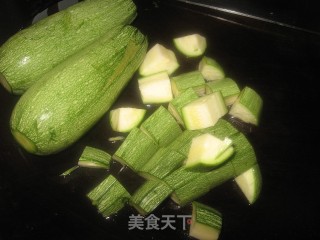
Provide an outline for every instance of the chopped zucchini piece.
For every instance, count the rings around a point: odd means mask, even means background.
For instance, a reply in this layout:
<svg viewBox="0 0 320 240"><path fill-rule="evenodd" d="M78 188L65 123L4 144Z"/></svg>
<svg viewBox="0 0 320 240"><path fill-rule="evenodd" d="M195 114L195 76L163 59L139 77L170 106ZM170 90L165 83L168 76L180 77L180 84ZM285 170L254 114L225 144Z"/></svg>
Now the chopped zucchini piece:
<svg viewBox="0 0 320 240"><path fill-rule="evenodd" d="M146 113L146 109L142 109L127 107L121 107L123 108L119 108L111 110L109 115L111 127L114 131L121 132L128 132L132 130L133 128L138 126L142 121Z"/></svg>
<svg viewBox="0 0 320 240"><path fill-rule="evenodd" d="M258 198L261 192L262 180L260 169L258 164L255 164L255 165L235 178L235 181L245 196L249 203L249 204L253 204Z"/></svg>
<svg viewBox="0 0 320 240"><path fill-rule="evenodd" d="M141 124L140 129L152 138L155 142L157 144L161 147L164 147L171 143L172 141L182 133L182 128L181 130L180 126L174 118L166 108L162 106L161 106L150 116Z"/></svg>
<svg viewBox="0 0 320 240"><path fill-rule="evenodd" d="M192 219L189 232L189 235L197 239L206 240L217 240L219 237L221 231L222 225L222 220L221 213L213 208L198 202L193 202L192 205Z"/></svg>
<svg viewBox="0 0 320 240"><path fill-rule="evenodd" d="M83 151L78 161L78 165L83 167L100 168L104 168L109 169L111 158L112 158L110 154L100 149L99 149L92 147L86 146Z"/></svg>
<svg viewBox="0 0 320 240"><path fill-rule="evenodd" d="M189 152L189 149L191 145L191 142L193 138L202 134L200 131L196 130L185 130L168 146L169 148L177 151L186 157L185 158L186 160Z"/></svg>
<svg viewBox="0 0 320 240"><path fill-rule="evenodd" d="M167 72L161 72L155 74L138 79L138 83L141 97L144 104L165 103L170 101L174 98L173 97L171 86L171 82Z"/></svg>
<svg viewBox="0 0 320 240"><path fill-rule="evenodd" d="M165 71L169 74L168 75L172 74L179 66L179 64L176 57L174 52L171 50L158 43L157 43L148 51L141 65L140 64L139 72L142 76L146 76Z"/></svg>
<svg viewBox="0 0 320 240"><path fill-rule="evenodd" d="M78 165L76 165L68 169L62 173L61 172L60 176L65 177L69 175L79 168L81 166Z"/></svg>
<svg viewBox="0 0 320 240"><path fill-rule="evenodd" d="M169 102L168 107L169 112L174 116L179 124L184 125L184 123L182 117L182 111L181 109L187 104L196 99L198 99L198 95L196 93L193 88L188 88L188 89L178 96L171 101Z"/></svg>
<svg viewBox="0 0 320 240"><path fill-rule="evenodd" d="M207 45L206 38L202 36L199 34L190 34L192 35L188 35L180 37L174 38L173 41L177 49L183 54L188 57L196 57L202 55L205 51L207 47Z"/></svg>
<svg viewBox="0 0 320 240"><path fill-rule="evenodd" d="M233 154L234 150L232 143L232 139L226 138L222 140L208 133L206 133L192 139L192 141L187 160L185 164L187 168L193 168L202 167L210 169L211 167L215 167L221 164L229 158Z"/></svg>
<svg viewBox="0 0 320 240"><path fill-rule="evenodd" d="M219 63L214 59L209 57L204 56L199 63L199 67L198 68L205 80L210 81L216 81L221 80L226 77L223 69Z"/></svg>
<svg viewBox="0 0 320 240"><path fill-rule="evenodd" d="M237 133L230 136L229 137L232 141L235 149L235 153L231 158L230 160L234 168L234 172L235 177L238 176L249 169L254 165L257 163L256 155L254 149L252 145L244 134L240 132Z"/></svg>
<svg viewBox="0 0 320 240"><path fill-rule="evenodd" d="M240 93L240 90L236 82L230 78L225 78L220 81L216 81L210 82L206 84L206 94L209 94L213 92L220 91L224 99L227 106L231 106L236 100Z"/></svg>
<svg viewBox="0 0 320 240"><path fill-rule="evenodd" d="M207 127L214 126L218 120L228 112L228 111L223 98L221 92L214 92L214 93L201 97L193 101L186 105L182 108L182 112L184 123L187 129L191 130L207 128Z"/></svg>
<svg viewBox="0 0 320 240"><path fill-rule="evenodd" d="M252 88L246 87L241 91L241 92L239 96L232 106L229 112L229 114L240 119L245 122L250 123L254 125L258 125L261 112L263 103L263 101L259 94L254 90Z"/></svg>
<svg viewBox="0 0 320 240"><path fill-rule="evenodd" d="M139 174L147 178L154 177L161 179L162 179L178 168L182 165L185 159L185 156L177 151L171 149L167 147L168 148L160 148L155 154L142 168L140 173Z"/></svg>
<svg viewBox="0 0 320 240"><path fill-rule="evenodd" d="M235 175L233 166L230 160L217 168L211 171L207 172L202 172L189 170L185 168L185 171L181 168L176 171L171 175L164 179L171 188L175 189L171 196L171 199L179 205L184 206L194 200L204 195L214 188L220 185L229 180L233 179Z"/></svg>
<svg viewBox="0 0 320 240"><path fill-rule="evenodd" d="M211 133L222 139L229 138L233 141L234 153L228 161L213 170L208 172L194 171L183 166L176 170L166 177L163 179L174 191L171 196L172 200L181 206L185 205L209 192L213 188L229 180L233 179L249 169L257 163L255 153L253 147L247 139L244 134L241 133L229 123L221 118L215 126L199 131L188 131L190 132ZM187 138L191 142L190 138L185 137L186 141L186 146L190 145L187 140Z"/></svg>
<svg viewBox="0 0 320 240"><path fill-rule="evenodd" d="M151 137L146 134L138 128L133 128L130 132L124 142L122 143L113 156L113 158L123 164L128 166L135 171L139 171L145 164L154 154L158 150L158 146Z"/></svg>
<svg viewBox="0 0 320 240"><path fill-rule="evenodd" d="M135 208L141 215L146 215L153 211L154 210L172 193L172 189L164 182L160 180L149 180L143 184L132 196L130 199L129 204Z"/></svg>
<svg viewBox="0 0 320 240"><path fill-rule="evenodd" d="M91 200L92 204L96 206L98 210L104 217L108 217L111 215L116 213L125 206L126 203L131 196L130 194L114 176L109 175L97 186L86 195Z"/></svg>
<svg viewBox="0 0 320 240"><path fill-rule="evenodd" d="M185 73L172 77L171 79L172 91L175 98L185 91L190 88L194 89L198 95L203 95L205 92L205 81L201 73L197 70Z"/></svg>

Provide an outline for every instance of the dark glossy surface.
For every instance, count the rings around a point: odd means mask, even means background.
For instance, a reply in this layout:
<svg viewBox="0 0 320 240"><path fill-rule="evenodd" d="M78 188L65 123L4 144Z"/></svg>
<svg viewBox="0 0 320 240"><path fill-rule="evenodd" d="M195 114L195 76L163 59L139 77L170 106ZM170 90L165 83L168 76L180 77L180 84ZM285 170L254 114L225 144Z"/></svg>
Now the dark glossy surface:
<svg viewBox="0 0 320 240"><path fill-rule="evenodd" d="M138 1L139 16L134 23L149 37L150 45L159 42L173 49L171 38L187 33L198 32L206 36L209 42L207 55L215 57L224 68L227 74L243 86L248 85L256 89L264 98L264 107L259 128L249 136L256 150L263 177L263 189L260 197L254 205L248 206L245 200L231 181L213 190L199 200L220 210L223 215L223 227L220 239L315 239L320 237L320 231L317 223L319 198L317 192L319 180L318 147L319 124L314 113L317 112L320 50L319 35L267 23L256 22L252 19L244 19L227 14L217 17L216 12L210 10L190 9L188 5L164 1ZM108 127L107 115L91 131L72 147L57 155L46 157L37 157L26 153L17 146L10 133L8 124L12 108L19 97L10 95L1 87L0 92L0 239L169 239L185 239L186 235L180 230L152 231L128 230L128 216L135 212L128 207L116 217L106 220L99 216L85 197L85 193L107 173L95 170L79 170L69 177L64 179L57 176L75 164L82 149L87 144L105 149L112 152L117 145L108 142L108 138L115 135ZM117 107L123 104L140 105L136 82L133 80L117 102ZM159 217L164 214L188 213L188 208L177 210L170 201L166 201L155 213ZM182 65L181 72L194 68L196 61L185 60L182 56L178 55ZM18 23L10 28L1 26L2 41L13 32Z"/></svg>

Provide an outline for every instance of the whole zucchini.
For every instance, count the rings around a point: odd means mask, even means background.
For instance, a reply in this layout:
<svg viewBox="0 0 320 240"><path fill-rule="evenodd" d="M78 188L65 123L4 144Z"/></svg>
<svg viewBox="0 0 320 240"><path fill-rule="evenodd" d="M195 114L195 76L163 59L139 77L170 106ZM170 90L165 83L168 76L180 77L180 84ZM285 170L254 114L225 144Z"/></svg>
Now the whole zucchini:
<svg viewBox="0 0 320 240"><path fill-rule="evenodd" d="M22 94L45 73L67 58L94 41L115 26L130 24L136 16L136 7L132 0L86 0L48 17L15 34L2 45L0 49L0 83L9 91L15 94Z"/></svg>
<svg viewBox="0 0 320 240"><path fill-rule="evenodd" d="M95 42L66 60L50 71L46 73L43 77L23 94L17 103L13 111L10 122L12 132L17 141L29 152L40 155L46 155L58 152L69 146L75 142L97 122L107 111L131 78L141 63L145 55L147 47L147 41L144 35L136 28L132 26L126 26L121 29L120 33L110 39L111 32L107 34Z"/></svg>

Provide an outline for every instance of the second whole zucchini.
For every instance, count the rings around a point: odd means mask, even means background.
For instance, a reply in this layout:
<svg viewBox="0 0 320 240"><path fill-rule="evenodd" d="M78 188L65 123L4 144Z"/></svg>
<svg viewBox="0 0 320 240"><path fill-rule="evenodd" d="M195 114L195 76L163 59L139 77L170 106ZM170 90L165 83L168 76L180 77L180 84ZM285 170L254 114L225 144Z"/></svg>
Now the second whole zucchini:
<svg viewBox="0 0 320 240"><path fill-rule="evenodd" d="M136 28L132 26L126 26L117 34L110 39L109 32L104 36L93 44L87 47L82 51L74 55L43 76L41 80L35 84L20 98L13 111L10 122L11 130L17 141L29 152L40 155L46 155L58 152L66 148L75 142L95 124L108 110L115 101L141 63L145 55L147 47L147 41L145 36Z"/></svg>

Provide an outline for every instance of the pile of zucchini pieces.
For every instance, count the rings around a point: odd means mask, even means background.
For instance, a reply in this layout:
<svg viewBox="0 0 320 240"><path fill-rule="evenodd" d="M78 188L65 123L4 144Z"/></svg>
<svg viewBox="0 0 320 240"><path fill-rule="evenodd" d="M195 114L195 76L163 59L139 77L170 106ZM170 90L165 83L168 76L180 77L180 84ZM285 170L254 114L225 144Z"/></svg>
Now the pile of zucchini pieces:
<svg viewBox="0 0 320 240"><path fill-rule="evenodd" d="M116 213L127 204L135 208L139 214L145 216L151 213L165 200L169 197L180 206L192 205L192 219L189 231L190 236L200 239L218 239L222 224L222 218L220 212L197 201L197 199L224 182L234 179L249 203L253 204L258 198L261 188L261 175L254 149L245 135L228 121L222 118L227 114L249 124L258 125L263 102L258 93L253 89L247 86L240 89L235 81L227 77L223 69L215 59L204 55L207 47L206 38L198 34L191 34L173 39L176 49L188 58L199 57L198 69L178 75L173 74L179 67L175 52L160 44L156 44L148 50L144 60L139 69L138 84L143 104L155 104L159 107L146 118L147 109L127 107L116 108L110 111L110 125L115 132L128 133L120 146L112 155L103 150L87 146L80 157L78 164L83 167L96 167L108 169L111 161L116 160L147 180L131 195L122 184L113 175L109 175L97 186L87 194L92 203L104 217L108 217Z"/></svg>

